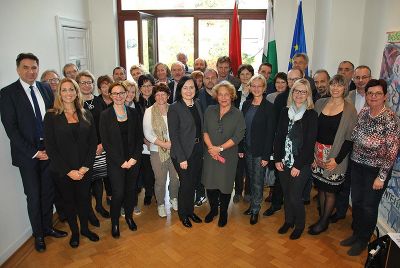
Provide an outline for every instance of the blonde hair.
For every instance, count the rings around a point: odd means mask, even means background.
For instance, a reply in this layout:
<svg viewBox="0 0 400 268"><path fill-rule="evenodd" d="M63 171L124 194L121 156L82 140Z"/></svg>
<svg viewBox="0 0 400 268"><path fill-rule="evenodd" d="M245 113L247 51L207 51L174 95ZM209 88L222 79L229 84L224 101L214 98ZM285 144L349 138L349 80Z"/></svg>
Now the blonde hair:
<svg viewBox="0 0 400 268"><path fill-rule="evenodd" d="M126 80L122 82L123 85L126 89L129 89L129 87L133 87L134 88L134 92L135 96L134 97L134 101L138 102L139 100L139 91L137 83L134 81L133 81ZM126 90L128 91L130 90Z"/></svg>
<svg viewBox="0 0 400 268"><path fill-rule="evenodd" d="M61 88L64 83L69 82L73 84L76 93L76 97L74 101L74 106L78 115L80 115L85 121L90 122L88 119L86 114L87 112L83 107L83 101L82 97L78 83L74 80L70 78L63 78L60 82L57 87L57 93L55 97L53 108L48 111L52 112L58 115L63 113L65 109L64 104L62 100L61 93Z"/></svg>
<svg viewBox="0 0 400 268"><path fill-rule="evenodd" d="M307 91L307 100L306 98L307 106L307 110L313 109L314 107L314 105L312 97L312 92L311 87L309 81L305 78L301 78L295 82L290 90L287 102L287 107L289 107L294 103L293 96L293 90L302 85L303 85L306 87Z"/></svg>
<svg viewBox="0 0 400 268"><path fill-rule="evenodd" d="M232 101L236 99L237 97L236 90L234 86L229 82L225 80L223 81L222 81L213 87L212 91L212 95L214 99L218 99L217 98L218 93L221 88L225 88L228 89Z"/></svg>
<svg viewBox="0 0 400 268"><path fill-rule="evenodd" d="M247 85L252 86L250 85L254 82L253 81L257 80L261 80L263 83L264 91L265 93L266 89L267 82L265 78L262 74L257 74L259 75L254 75L249 81Z"/></svg>

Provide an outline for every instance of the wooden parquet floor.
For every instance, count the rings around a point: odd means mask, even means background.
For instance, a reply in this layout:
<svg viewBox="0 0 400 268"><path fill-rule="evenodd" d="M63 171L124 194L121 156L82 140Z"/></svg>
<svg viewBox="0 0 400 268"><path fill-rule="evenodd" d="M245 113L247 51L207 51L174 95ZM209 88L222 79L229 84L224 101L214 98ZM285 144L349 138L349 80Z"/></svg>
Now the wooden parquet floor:
<svg viewBox="0 0 400 268"><path fill-rule="evenodd" d="M102 219L100 228L91 227L100 237L100 241L96 243L91 242L85 238L81 237L80 246L76 249L69 248L69 237L60 239L46 238L47 250L43 253L37 253L33 248L33 243L32 239L5 263L3 267L118 267L213 267L293 267L298 268L307 267L362 267L366 256L366 251L360 257L350 257L345 253L349 248L338 245L340 240L350 235L351 215L347 215L346 219L330 225L328 231L316 236L307 235L306 230L300 239L293 241L288 238L290 231L285 235L281 235L276 232L283 222L283 209L269 217L260 216L259 223L253 226L249 224L249 216L245 216L241 213L249 206L242 201L238 204L230 203L228 225L221 229L217 225L218 216L212 223L193 224L193 228L189 229L182 226L176 212L172 211L167 218L160 218L157 213L154 197L151 206L142 207L142 214L133 218L138 226L138 231L133 232L128 229L122 216L120 222L121 236L118 240L111 237L109 220ZM313 202L306 207L307 219L307 226L317 220L316 204ZM195 208L195 212L203 218L208 212L208 202L199 208ZM70 232L66 223L58 223L57 228ZM262 212L270 206L264 202ZM139 199L143 202L143 196Z"/></svg>

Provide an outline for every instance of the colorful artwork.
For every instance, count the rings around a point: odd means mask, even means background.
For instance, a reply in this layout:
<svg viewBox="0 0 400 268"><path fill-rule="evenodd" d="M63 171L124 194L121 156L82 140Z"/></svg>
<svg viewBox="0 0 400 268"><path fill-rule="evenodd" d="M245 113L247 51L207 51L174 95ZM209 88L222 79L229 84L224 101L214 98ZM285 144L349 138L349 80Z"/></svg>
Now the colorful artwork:
<svg viewBox="0 0 400 268"><path fill-rule="evenodd" d="M387 102L388 106L400 117L400 100L399 96L400 92L400 32L392 32L388 34L388 43L385 47L383 54L380 77L381 78L386 80L388 84L388 98ZM399 154L393 168L392 175L387 188L384 194L379 208L378 225L386 232L395 232L400 233L400 154Z"/></svg>

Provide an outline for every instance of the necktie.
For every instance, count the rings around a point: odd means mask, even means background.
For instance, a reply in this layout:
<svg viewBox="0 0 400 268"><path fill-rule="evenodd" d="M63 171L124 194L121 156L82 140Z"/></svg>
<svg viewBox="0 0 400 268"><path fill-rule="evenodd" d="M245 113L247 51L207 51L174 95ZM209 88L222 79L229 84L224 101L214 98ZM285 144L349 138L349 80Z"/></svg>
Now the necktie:
<svg viewBox="0 0 400 268"><path fill-rule="evenodd" d="M43 124L42 117L38 102L33 86L30 86L30 92L32 100L34 106L35 116L35 126L36 126L35 130L36 138L41 139L39 138L43 138Z"/></svg>

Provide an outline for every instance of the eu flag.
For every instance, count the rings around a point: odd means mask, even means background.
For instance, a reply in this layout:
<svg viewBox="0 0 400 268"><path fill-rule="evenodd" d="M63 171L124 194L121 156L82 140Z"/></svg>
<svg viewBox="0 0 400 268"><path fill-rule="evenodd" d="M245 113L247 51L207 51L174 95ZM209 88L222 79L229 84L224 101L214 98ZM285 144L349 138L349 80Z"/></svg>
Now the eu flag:
<svg viewBox="0 0 400 268"><path fill-rule="evenodd" d="M293 37L291 50L289 63L288 68L288 70L292 69L293 56L297 53L307 53L305 36L303 19L302 6L302 1L300 0L299 2L297 15L295 27ZM306 70L306 75L308 75L308 67Z"/></svg>

